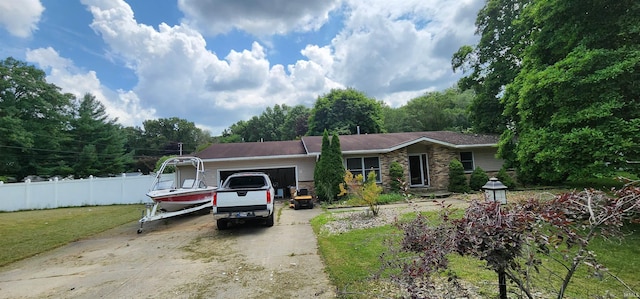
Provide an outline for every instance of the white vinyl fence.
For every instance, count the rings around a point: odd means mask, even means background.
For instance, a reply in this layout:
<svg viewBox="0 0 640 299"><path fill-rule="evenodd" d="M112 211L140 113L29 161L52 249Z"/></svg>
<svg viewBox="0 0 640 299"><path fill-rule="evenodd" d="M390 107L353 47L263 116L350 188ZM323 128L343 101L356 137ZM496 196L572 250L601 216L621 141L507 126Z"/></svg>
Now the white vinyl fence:
<svg viewBox="0 0 640 299"><path fill-rule="evenodd" d="M63 207L95 205L132 204L152 202L145 194L149 191L155 177L151 175L133 176L128 177L123 174L121 177L101 178L93 178L78 180L57 180L42 182L8 183L3 184L0 181L0 211L10 211L44 209Z"/></svg>

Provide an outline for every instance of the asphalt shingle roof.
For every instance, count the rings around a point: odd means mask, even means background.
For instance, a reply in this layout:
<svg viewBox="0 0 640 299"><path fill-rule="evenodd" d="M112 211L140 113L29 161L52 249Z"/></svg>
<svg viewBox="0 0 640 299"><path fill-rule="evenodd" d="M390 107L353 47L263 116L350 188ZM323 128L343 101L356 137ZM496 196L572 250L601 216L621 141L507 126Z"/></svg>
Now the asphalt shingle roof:
<svg viewBox="0 0 640 299"><path fill-rule="evenodd" d="M385 152L400 147L409 145L423 140L454 147L494 145L498 142L499 137L494 135L468 134L446 131L432 131L428 132L418 132L348 135L339 136L342 152L375 151ZM203 159L225 159L259 157L287 156L296 155L319 154L321 149L322 136L303 136L301 140L287 141L256 142L213 144L196 155Z"/></svg>
<svg viewBox="0 0 640 299"><path fill-rule="evenodd" d="M196 155L203 159L216 159L235 158L258 157L286 156L289 155L305 155L306 152L302 143L299 139L294 141L281 141L259 142L229 143L225 143L213 144Z"/></svg>
<svg viewBox="0 0 640 299"><path fill-rule="evenodd" d="M408 145L415 141L423 139L447 145L456 146L493 145L497 144L499 137L491 135L469 134L447 131L431 131L429 132L415 132L395 133L375 134L349 135L339 136L341 148L342 152L357 151L373 151L378 150L383 151L395 148L404 145ZM306 136L302 138L309 153L319 153L321 149L322 136Z"/></svg>

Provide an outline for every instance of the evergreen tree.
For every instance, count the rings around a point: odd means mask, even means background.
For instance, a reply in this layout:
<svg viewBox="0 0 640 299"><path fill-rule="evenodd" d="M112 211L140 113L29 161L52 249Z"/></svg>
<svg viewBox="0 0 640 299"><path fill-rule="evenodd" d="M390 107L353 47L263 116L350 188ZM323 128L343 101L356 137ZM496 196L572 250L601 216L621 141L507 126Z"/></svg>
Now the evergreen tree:
<svg viewBox="0 0 640 299"><path fill-rule="evenodd" d="M466 176L464 174L464 168L461 162L457 159L453 159L449 165L449 180L448 191L452 192L461 193L466 193L470 191L469 186L467 182Z"/></svg>
<svg viewBox="0 0 640 299"><path fill-rule="evenodd" d="M473 191L477 191L481 189L484 184L486 184L489 179L489 178L485 171L480 167L476 167L472 173L470 177L469 184L470 189Z"/></svg>
<svg viewBox="0 0 640 299"><path fill-rule="evenodd" d="M326 201L330 202L335 199L340 192L340 184L343 183L345 173L345 169L342 160L342 155L340 147L340 143L338 135L335 132L330 143L328 132L325 130L323 134L321 152L320 157L316 164L314 171L314 182L317 196L322 201Z"/></svg>
<svg viewBox="0 0 640 299"><path fill-rule="evenodd" d="M402 187L403 187L403 183L405 179L404 176L404 170L401 164L396 161L395 161L390 164L389 171L389 176L391 180L390 184L390 188L391 192L400 192Z"/></svg>
<svg viewBox="0 0 640 299"><path fill-rule="evenodd" d="M131 162L131 157L125 154L126 133L116 123L116 119L108 119L104 105L97 100L92 94L86 94L79 102L77 106L76 116L71 122L72 128L70 132L73 138L72 144L70 147L74 151L80 153L72 165L76 177L86 177L90 175L98 176L113 175L121 173L125 171L125 164Z"/></svg>
<svg viewBox="0 0 640 299"><path fill-rule="evenodd" d="M331 194L334 199L340 192L339 185L344 182L344 176L346 171L343 162L341 149L340 142L338 134L334 132L331 141L330 148L331 152L330 155L330 159L327 163L330 170L331 176L329 179L332 193Z"/></svg>
<svg viewBox="0 0 640 299"><path fill-rule="evenodd" d="M329 171L327 166L327 162L330 158L330 143L327 130L325 130L323 134L320 157L316 163L314 170L314 182L316 193L320 201L330 201L331 197L330 195L332 191L330 187L326 180Z"/></svg>

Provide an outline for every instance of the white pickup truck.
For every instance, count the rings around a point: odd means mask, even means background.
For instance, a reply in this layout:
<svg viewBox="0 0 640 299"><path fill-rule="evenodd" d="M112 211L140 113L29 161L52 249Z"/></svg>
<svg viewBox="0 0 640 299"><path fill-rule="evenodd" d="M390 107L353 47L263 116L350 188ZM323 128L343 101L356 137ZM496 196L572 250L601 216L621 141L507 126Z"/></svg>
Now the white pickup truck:
<svg viewBox="0 0 640 299"><path fill-rule="evenodd" d="M233 173L224 182L215 192L213 198L213 215L217 222L218 230L225 230L230 222L243 222L246 220L259 219L264 219L266 227L270 227L274 225L274 189L268 175L264 173L255 172Z"/></svg>

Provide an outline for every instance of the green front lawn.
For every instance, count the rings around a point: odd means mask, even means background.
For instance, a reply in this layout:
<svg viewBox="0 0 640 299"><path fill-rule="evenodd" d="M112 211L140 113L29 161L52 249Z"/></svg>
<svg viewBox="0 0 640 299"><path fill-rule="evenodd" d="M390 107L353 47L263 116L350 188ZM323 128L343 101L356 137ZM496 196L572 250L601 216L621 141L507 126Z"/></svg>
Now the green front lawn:
<svg viewBox="0 0 640 299"><path fill-rule="evenodd" d="M37 210L0 213L0 266L44 252L88 236L131 222L140 218L143 205L115 205L111 206L99 206L64 208L45 210Z"/></svg>
<svg viewBox="0 0 640 299"><path fill-rule="evenodd" d="M388 251L386 239L400 238L400 231L391 225L367 229L352 230L346 233L330 235L321 232L321 226L333 219L329 211L311 220L318 239L319 247L330 277L342 298L366 298L386 296L385 280L378 281L372 276L380 271L381 265L380 256ZM601 263L608 267L610 272L618 277L636 291L640 291L640 280L636 274L640 266L640 225L631 225L626 228L627 235L623 242L613 242L600 239L593 241L591 249L597 253ZM615 298L629 298L630 292L612 276L606 274L603 278L590 277L583 265L570 282L566 298L592 298L609 294ZM474 285L479 296L489 298L497 296L497 276L493 271L486 269L484 262L471 258L452 255L450 259L450 268L464 281ZM553 297L558 289L559 280L550 276L548 271L543 270L536 277L537 285L542 286L540 298ZM563 269L557 264L546 261L544 266L557 272ZM516 292L516 287L510 287L511 291Z"/></svg>

